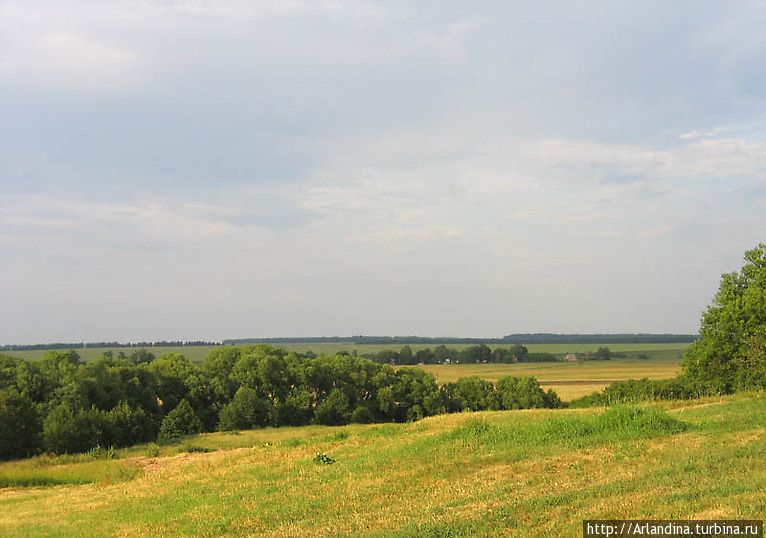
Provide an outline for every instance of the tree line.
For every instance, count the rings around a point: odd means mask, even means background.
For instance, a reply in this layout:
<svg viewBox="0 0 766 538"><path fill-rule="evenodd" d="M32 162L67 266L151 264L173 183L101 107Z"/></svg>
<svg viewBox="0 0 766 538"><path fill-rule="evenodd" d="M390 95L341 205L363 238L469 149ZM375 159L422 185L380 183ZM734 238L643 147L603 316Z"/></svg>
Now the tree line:
<svg viewBox="0 0 766 538"><path fill-rule="evenodd" d="M199 340L191 341L168 341L162 340L160 341L124 342L95 342L63 343L34 344L16 345L4 345L0 346L0 351L23 351L46 350L79 349L118 348L136 348L159 347L178 347L201 346L214 346L221 345L221 342Z"/></svg>
<svg viewBox="0 0 766 538"><path fill-rule="evenodd" d="M0 354L0 459L25 457L44 451L55 453L83 452L96 447L118 447L155 440L162 441L205 431L224 431L274 426L315 424L336 425L355 423L411 421L440 413L472 410L556 407L562 404L553 391L544 392L535 379L508 377L493 383L476 378L467 378L438 387L434 376L416 368L399 368L346 354L315 356L264 345L214 348L198 366L179 353L166 353L158 358L143 348L130 354L106 352L96 360L83 363L75 350L48 351L40 361L29 361Z"/></svg>
<svg viewBox="0 0 766 538"><path fill-rule="evenodd" d="M480 344L461 349L449 348L444 345L413 351L410 346L405 345L399 350L383 350L376 353L367 353L360 355L378 363L396 365L447 364L515 363L534 362L554 362L560 360L555 354L544 352L529 352L526 346L518 344L508 347L497 347L493 349L486 345ZM607 346L601 346L594 352L581 352L576 355L579 360L607 360L625 355L612 352Z"/></svg>

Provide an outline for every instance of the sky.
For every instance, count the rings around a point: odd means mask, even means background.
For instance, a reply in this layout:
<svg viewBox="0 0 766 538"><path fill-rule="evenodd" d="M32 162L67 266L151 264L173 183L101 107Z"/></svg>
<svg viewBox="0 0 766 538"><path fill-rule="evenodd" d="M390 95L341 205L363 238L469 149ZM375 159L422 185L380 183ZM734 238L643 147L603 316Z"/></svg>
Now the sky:
<svg viewBox="0 0 766 538"><path fill-rule="evenodd" d="M697 332L701 313L714 296L721 274L741 268L743 252L766 239L766 13L762 2L627 2L297 1L0 1L0 344L55 342L340 335L498 336L524 332Z"/></svg>

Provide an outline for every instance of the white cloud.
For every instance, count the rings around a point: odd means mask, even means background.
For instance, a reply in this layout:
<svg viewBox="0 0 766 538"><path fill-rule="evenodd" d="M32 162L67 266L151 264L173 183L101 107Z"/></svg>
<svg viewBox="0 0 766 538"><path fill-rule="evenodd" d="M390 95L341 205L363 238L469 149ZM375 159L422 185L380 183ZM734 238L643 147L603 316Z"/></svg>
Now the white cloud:
<svg viewBox="0 0 766 538"><path fill-rule="evenodd" d="M75 91L96 91L124 89L137 81L141 75L141 58L136 52L107 44L82 33L71 31L54 31L41 35L17 35L8 47L0 60L0 76L21 85L47 89Z"/></svg>

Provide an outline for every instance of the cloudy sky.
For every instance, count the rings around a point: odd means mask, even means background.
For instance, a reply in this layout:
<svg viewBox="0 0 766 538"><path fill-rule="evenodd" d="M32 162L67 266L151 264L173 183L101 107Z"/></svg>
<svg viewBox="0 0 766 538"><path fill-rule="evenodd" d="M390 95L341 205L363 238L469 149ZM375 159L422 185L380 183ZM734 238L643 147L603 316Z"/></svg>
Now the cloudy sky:
<svg viewBox="0 0 766 538"><path fill-rule="evenodd" d="M694 332L723 272L739 269L743 251L766 239L766 10L759 2L478 2L164 1L137 2L0 0L0 343L356 334L499 336L514 332Z"/></svg>

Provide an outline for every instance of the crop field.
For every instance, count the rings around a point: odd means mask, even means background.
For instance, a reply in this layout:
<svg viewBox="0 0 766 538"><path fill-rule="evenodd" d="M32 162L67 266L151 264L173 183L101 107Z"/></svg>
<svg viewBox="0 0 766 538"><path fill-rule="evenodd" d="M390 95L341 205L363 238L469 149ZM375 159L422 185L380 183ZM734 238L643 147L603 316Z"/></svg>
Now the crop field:
<svg viewBox="0 0 766 538"><path fill-rule="evenodd" d="M592 352L603 346L607 346L613 352L636 354L642 353L663 356L673 356L680 357L681 352L689 344L677 343L662 343L654 344L640 343L638 344L532 344L527 346L530 352L546 352L561 355L572 352ZM355 351L359 354L376 353L385 350L399 351L403 345L354 344L355 343L345 343L279 344L274 346L298 352L312 351L317 354L332 354L342 351L351 353ZM194 362L201 362L207 354L215 346L168 346L146 348L157 356L171 352L181 353ZM112 351L116 356L120 351L129 354L138 348L87 348L76 350L83 360L93 360L106 351ZM10 356L29 359L39 359L46 353L42 350L3 351ZM410 346L414 352L429 347L433 348L435 345L415 344ZM447 345L447 347L460 350L470 346L467 344ZM499 347L506 348L513 346L510 344L491 344L491 348Z"/></svg>
<svg viewBox="0 0 766 538"><path fill-rule="evenodd" d="M418 366L435 375L440 384L455 381L461 377L476 376L492 381L504 376L529 376L537 378L545 389L551 388L565 401L598 391L613 381L644 378L657 379L670 379L681 371L680 357L672 355L667 356L645 353L649 358L639 359L634 356L603 361L549 362L506 364L456 364L424 365Z"/></svg>
<svg viewBox="0 0 766 538"><path fill-rule="evenodd" d="M42 457L0 464L0 536L262 536L266 537L343 536L395 537L416 536L580 536L582 518L761 519L766 511L766 395L742 394L734 396L632 407L468 413L431 417L415 423L269 429L193 436L148 455L149 446L138 446L116 452L118 459L97 459L87 456Z"/></svg>

